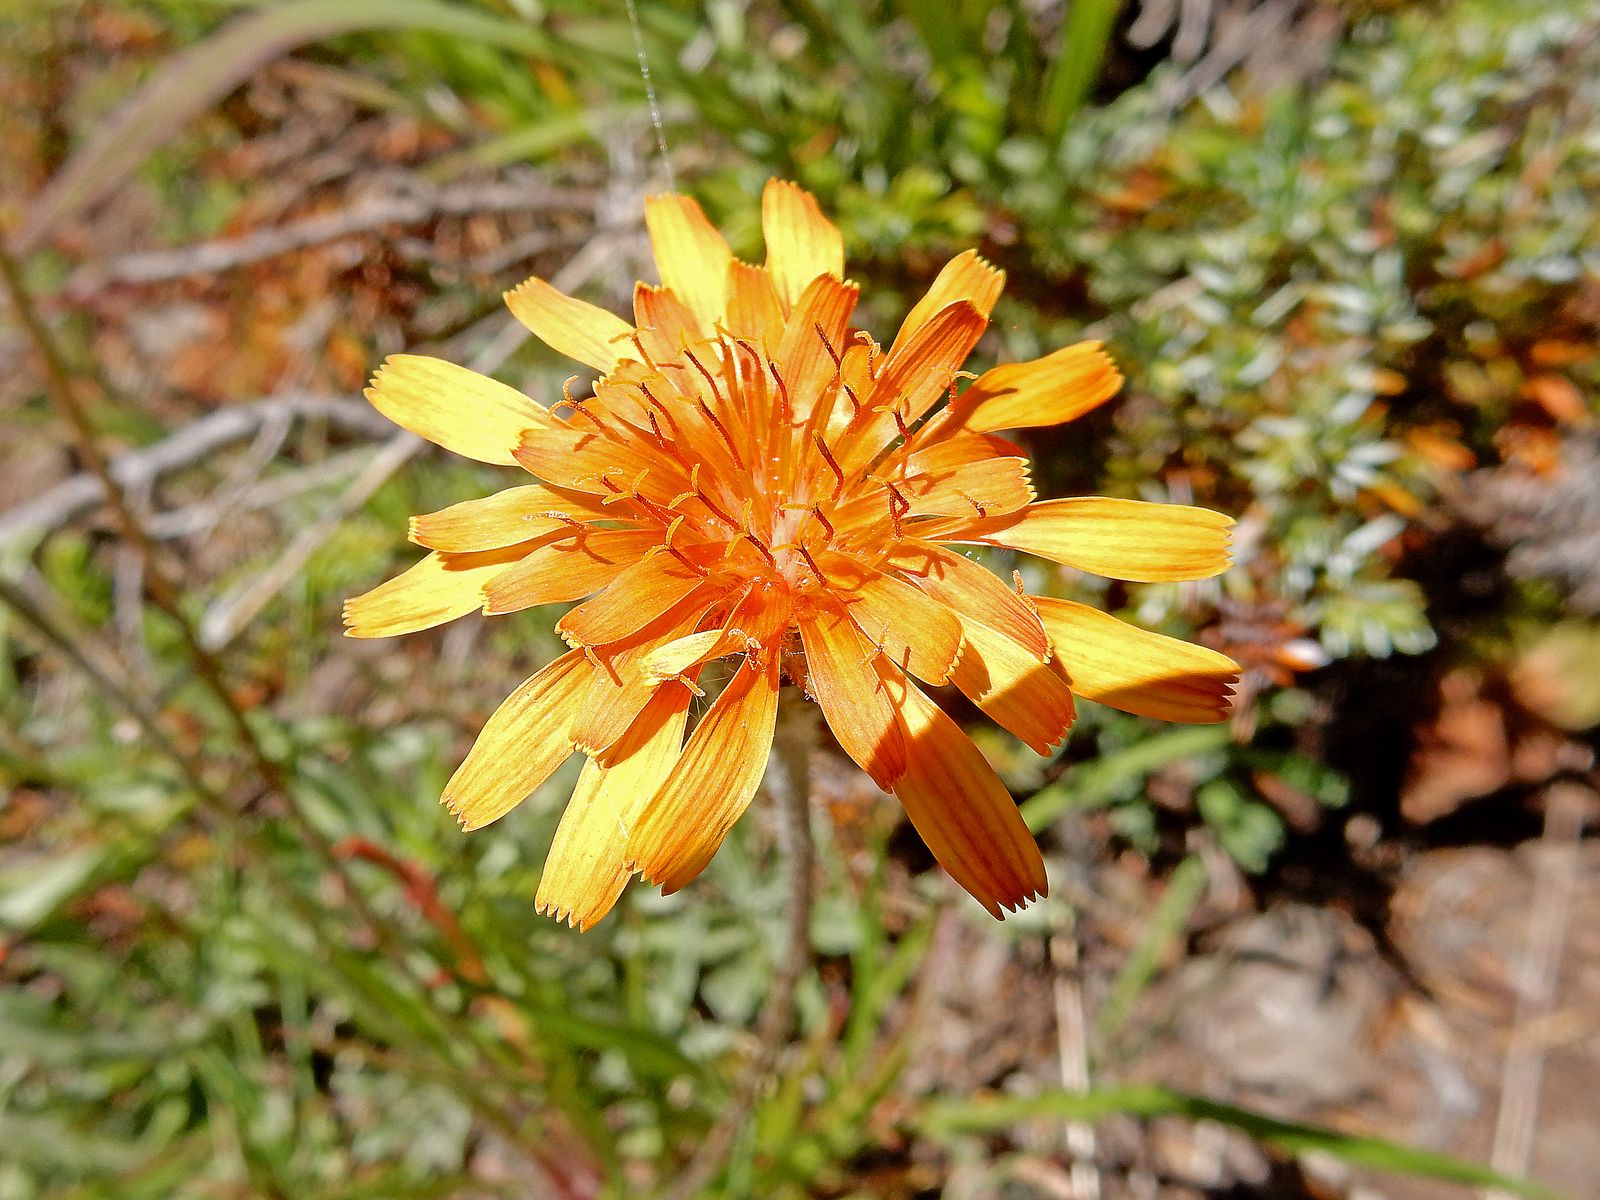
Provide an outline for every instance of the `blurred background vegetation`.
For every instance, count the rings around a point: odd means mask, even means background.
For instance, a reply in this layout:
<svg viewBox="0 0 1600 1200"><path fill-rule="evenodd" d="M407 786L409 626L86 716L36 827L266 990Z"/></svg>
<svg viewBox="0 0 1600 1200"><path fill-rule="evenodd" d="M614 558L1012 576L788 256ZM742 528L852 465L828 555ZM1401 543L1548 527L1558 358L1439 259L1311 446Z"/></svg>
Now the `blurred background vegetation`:
<svg viewBox="0 0 1600 1200"><path fill-rule="evenodd" d="M604 0L187 0L22 4L0 15L0 229L31 301L0 328L0 1198L598 1196L669 1190L699 1146L729 1137L695 1194L722 1196L1440 1196L1461 1194L1479 1162L1575 1196L1600 1196L1600 915L1594 755L1600 712L1600 18L1585 0L637 0L673 172L747 257L760 254L756 196L773 173L803 182L841 222L872 330L884 336L950 253L974 244L1009 273L984 363L1100 337L1129 376L1123 398L1081 423L1028 437L1042 493L1098 492L1209 504L1239 517L1239 564L1217 582L1110 587L1030 562L1031 582L1225 649L1248 668L1229 727L1169 728L1087 704L1064 751L1041 760L950 702L1003 772L1047 851L1053 898L999 927L953 891L881 796L818 746L819 898L795 1025L750 1113L731 1111L782 943L787 897L766 814L744 821L700 883L669 899L640 888L587 937L534 916L532 898L567 777L483 835L462 837L436 798L476 727L513 682L556 652L549 613L461 623L395 645L340 640L338 603L408 562L404 518L491 489L496 474L398 438L354 396L384 353L416 348L488 369L539 398L556 394L567 367L508 328L498 294L533 272L616 309L648 270L640 198L666 186L624 4ZM65 411L81 407L148 546L105 503ZM53 384L27 316L62 360Z"/></svg>

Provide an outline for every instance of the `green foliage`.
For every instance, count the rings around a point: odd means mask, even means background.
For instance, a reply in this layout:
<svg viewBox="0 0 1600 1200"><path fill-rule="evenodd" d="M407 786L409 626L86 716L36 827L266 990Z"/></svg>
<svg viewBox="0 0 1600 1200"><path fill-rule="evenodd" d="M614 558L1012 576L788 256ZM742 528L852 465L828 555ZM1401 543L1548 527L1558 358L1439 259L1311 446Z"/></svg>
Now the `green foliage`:
<svg viewBox="0 0 1600 1200"><path fill-rule="evenodd" d="M1335 658L1426 650L1435 635L1401 550L1444 471L1413 434L1441 430L1479 456L1520 403L1534 341L1583 333L1582 279L1597 269L1599 51L1583 38L1584 4L1467 1L1363 17L1336 51L1325 80L1251 100L1220 90L1174 113L1158 102L1170 65L1095 108L1100 57L1115 50L1114 5L1004 2L640 2L673 143L742 252L758 248L750 200L767 174L798 177L840 218L878 321L889 323L948 253L977 240L1012 276L986 356L1024 358L1088 330L1108 341L1130 379L1126 401L1064 442L1035 442L1045 486L1212 503L1241 517L1241 565L1223 585L1118 589L1095 598L1179 635L1228 607L1272 612ZM639 893L583 940L531 912L541 863L568 775L484 836L463 840L436 801L485 696L557 647L544 613L500 623L426 689L412 649L352 662L384 704L377 714L256 716L289 777L290 797L263 797L214 702L201 695L169 626L139 613L139 689L200 759L229 812L206 809L173 761L7 613L0 637L0 774L28 835L0 866L0 1200L220 1194L405 1197L492 1191L473 1159L529 1144L634 1185L668 1179L729 1100L725 1081L768 984L783 925L781 874L747 821L688 896ZM217 32L230 5L160 5L187 54L118 122L105 121L38 210L48 226L140 170L183 181L182 125L247 76L268 44L305 46L358 76L374 104L408 108L469 143L434 165L439 177L521 159L582 158L639 117L641 91L620 6L590 1L271 5ZM1151 1088L963 1103L895 1118L888 1097L907 1066L910 995L940 914L885 901L886 830L873 826L857 856L878 865L861 879L829 852L812 942L829 963L802 991L803 1039L760 1103L720 1194L793 1196L849 1186L851 1164L889 1134L929 1152L1027 1120L1179 1115L1221 1122L1290 1154L1314 1149L1358 1164L1474 1184L1505 1183L1453 1161ZM1286 839L1265 778L1326 807L1346 801L1346 781L1295 744L1311 708L1306 693L1282 685L1260 699L1260 739L1243 746L1223 727L1165 729L1088 704L1066 762L1022 807L1032 829L1046 832L1069 810L1100 810L1137 850L1171 849L1150 783L1180 781L1193 806L1181 819L1256 872ZM314 557L251 650L260 674L291 699L308 694L340 599L401 562L404 516L484 491L478 468L434 465L384 489ZM1184 858L1098 1017L1095 1054L1113 1061L1134 1004L1178 939L1204 883L1196 858ZM44 544L35 565L73 622L103 631L117 614L110 572L95 543L63 535ZM221 224L234 194L198 184L174 219L189 233ZM357 853L333 871L283 819L290 799L325 841ZM1081 591L1063 572L1029 582ZM1593 361L1568 372L1592 393Z"/></svg>

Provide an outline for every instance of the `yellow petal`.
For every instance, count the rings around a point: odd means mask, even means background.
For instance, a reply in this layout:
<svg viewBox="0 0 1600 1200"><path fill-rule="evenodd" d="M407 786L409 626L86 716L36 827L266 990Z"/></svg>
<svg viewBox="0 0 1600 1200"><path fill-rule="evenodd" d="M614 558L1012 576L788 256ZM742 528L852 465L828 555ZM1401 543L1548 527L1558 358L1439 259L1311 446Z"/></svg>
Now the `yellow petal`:
<svg viewBox="0 0 1600 1200"><path fill-rule="evenodd" d="M894 549L887 562L926 593L960 615L963 623L978 622L1024 647L1041 662L1049 657L1049 642L1038 615L1031 605L986 568L954 551L929 542L905 539Z"/></svg>
<svg viewBox="0 0 1600 1200"><path fill-rule="evenodd" d="M810 414L819 395L836 374L836 366L827 346L842 354L849 334L849 322L860 292L856 286L824 276L812 281L796 304L786 323L775 362L785 383L795 415L802 418Z"/></svg>
<svg viewBox="0 0 1600 1200"><path fill-rule="evenodd" d="M610 912L632 874L626 864L626 829L634 823L639 809L672 767L681 752L691 692L681 686L659 690L616 747L608 766L593 758L587 761L556 831L536 895L536 910L585 931Z"/></svg>
<svg viewBox="0 0 1600 1200"><path fill-rule="evenodd" d="M504 296L513 315L531 332L559 354L592 367L604 374L613 370L621 360L636 353L630 337L634 330L625 320L606 310L563 293L537 277L532 277Z"/></svg>
<svg viewBox="0 0 1600 1200"><path fill-rule="evenodd" d="M781 303L772 278L767 270L735 261L730 267L727 327L734 335L751 339L765 352L770 354L775 351L784 330L784 314L788 307Z"/></svg>
<svg viewBox="0 0 1600 1200"><path fill-rule="evenodd" d="M601 593L568 613L557 625L557 631L572 644L601 645L617 642L634 634L679 604L704 584L704 577L689 570L670 556L658 554L638 562L617 576Z"/></svg>
<svg viewBox="0 0 1600 1200"><path fill-rule="evenodd" d="M560 527L540 540L523 559L496 576L484 589L484 612L493 615L506 614L541 605L579 600L600 590L660 544L659 530L620 530Z"/></svg>
<svg viewBox="0 0 1600 1200"><path fill-rule="evenodd" d="M835 451L847 474L867 466L907 425L915 422L946 394L955 371L959 369L986 330L986 319L969 301L961 300L939 311L889 353L864 399L866 409L875 415L862 419L845 447Z"/></svg>
<svg viewBox="0 0 1600 1200"><path fill-rule="evenodd" d="M721 655L732 652L736 635L728 629L719 627L690 634L673 640L653 650L641 660L641 670L654 681L659 682L681 676L692 668Z"/></svg>
<svg viewBox="0 0 1600 1200"><path fill-rule="evenodd" d="M613 518L593 497L532 484L511 488L486 497L465 501L435 512L411 517L409 535L413 542L434 550L462 551L491 549L527 540L555 530L571 520Z"/></svg>
<svg viewBox="0 0 1600 1200"><path fill-rule="evenodd" d="M424 356L400 354L387 357L364 394L373 406L396 424L454 453L495 465L515 465L514 453L525 430L550 428L553 421L548 411L514 388L455 364Z"/></svg>
<svg viewBox="0 0 1600 1200"><path fill-rule="evenodd" d="M1072 688L1067 675L1055 660L1043 664L1019 644L976 622L963 621L964 641L951 681L998 724L1039 754L1046 755L1065 738L1075 716Z"/></svg>
<svg viewBox="0 0 1600 1200"><path fill-rule="evenodd" d="M578 750L605 759L612 748L624 735L661 687L674 688L680 685L660 681L642 669L642 662L662 646L682 637L699 624L709 602L705 597L692 594L624 642L594 650L593 657L597 667L592 684L585 695L580 716L573 723L570 734ZM692 670L686 673L691 680L698 674Z"/></svg>
<svg viewBox="0 0 1600 1200"><path fill-rule="evenodd" d="M683 753L658 792L646 802L628 837L628 865L669 893L682 887L708 864L732 826L748 807L762 778L773 738L778 694L778 665L776 659L762 668L743 664L694 730Z"/></svg>
<svg viewBox="0 0 1600 1200"><path fill-rule="evenodd" d="M882 789L888 791L907 769L906 740L874 661L875 648L843 613L817 612L799 619L809 677L809 687L841 747Z"/></svg>
<svg viewBox="0 0 1600 1200"><path fill-rule="evenodd" d="M1066 600L1042 597L1035 600L1059 661L1066 670L1075 693L1125 711L1164 720L1189 723L1214 723L1228 719L1232 689L1238 681L1239 667L1233 660L1214 650L1138 628L1098 610Z"/></svg>
<svg viewBox="0 0 1600 1200"><path fill-rule="evenodd" d="M634 306L640 339L653 361L665 364L702 336L696 318L675 294L666 289L640 283L635 286Z"/></svg>
<svg viewBox="0 0 1600 1200"><path fill-rule="evenodd" d="M837 228L824 217L814 197L793 183L772 178L763 190L761 216L763 235L767 249L767 266L786 310L794 305L809 284L821 274L843 279L845 260L843 238Z"/></svg>
<svg viewBox="0 0 1600 1200"><path fill-rule="evenodd" d="M1013 800L972 742L927 696L907 680L898 704L907 739L909 769L893 789L917 832L947 872L997 918L1048 892L1043 859Z"/></svg>
<svg viewBox="0 0 1600 1200"><path fill-rule="evenodd" d="M1197 580L1215 576L1228 568L1231 517L1198 507L1099 497L1076 497L1036 503L1011 516L974 524L964 531L944 535L940 540L983 543L1009 547L1102 576L1140 582Z"/></svg>
<svg viewBox="0 0 1600 1200"><path fill-rule="evenodd" d="M441 800L468 831L478 829L503 816L539 787L572 752L567 732L577 704L592 677L593 667L580 651L570 651L527 680L502 703L483 728L468 755L447 784Z"/></svg>
<svg viewBox="0 0 1600 1200"><path fill-rule="evenodd" d="M973 250L968 250L952 259L941 271L925 295L907 315L889 353L900 350L918 329L946 307L959 301L969 302L985 320L990 314L1004 287L1004 272L992 267Z"/></svg>
<svg viewBox="0 0 1600 1200"><path fill-rule="evenodd" d="M1096 341L1069 346L1037 360L996 367L980 376L937 421L937 427L929 425L929 436L947 436L957 428L976 433L1054 425L1075 419L1111 398L1121 387L1122 375Z"/></svg>
<svg viewBox="0 0 1600 1200"><path fill-rule="evenodd" d="M662 285L676 294L699 320L703 336L711 336L718 322L723 320L727 307L728 270L734 256L723 238L709 222L697 202L687 196L664 194L645 199L645 219Z"/></svg>
<svg viewBox="0 0 1600 1200"><path fill-rule="evenodd" d="M955 614L917 587L894 574L878 571L847 555L831 553L818 558L831 590L860 630L896 664L930 683L943 683L948 679L961 643L961 625Z"/></svg>
<svg viewBox="0 0 1600 1200"><path fill-rule="evenodd" d="M362 595L346 601L342 608L347 636L362 638L388 637L432 628L483 607L485 587L498 575L516 564L532 548L530 543L525 543L479 552L457 553L433 552L406 571Z"/></svg>

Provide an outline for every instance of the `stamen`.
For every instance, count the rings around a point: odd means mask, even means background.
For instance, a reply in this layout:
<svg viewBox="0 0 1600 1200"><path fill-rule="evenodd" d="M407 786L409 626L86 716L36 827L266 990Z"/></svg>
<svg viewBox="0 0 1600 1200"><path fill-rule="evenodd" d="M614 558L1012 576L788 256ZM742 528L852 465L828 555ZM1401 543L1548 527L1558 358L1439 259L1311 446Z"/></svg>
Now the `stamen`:
<svg viewBox="0 0 1600 1200"><path fill-rule="evenodd" d="M813 434L813 441L836 478L836 483L833 494L833 499L837 499L845 484L845 475L821 434Z"/></svg>
<svg viewBox="0 0 1600 1200"><path fill-rule="evenodd" d="M661 430L654 411L646 409L646 414L652 431L658 447L664 451L668 451L668 444Z"/></svg>
<svg viewBox="0 0 1600 1200"><path fill-rule="evenodd" d="M889 497L889 512L892 525L896 537L901 539L904 535L901 518L910 512L912 505L890 482L882 481Z"/></svg>
<svg viewBox="0 0 1600 1200"><path fill-rule="evenodd" d="M986 506L962 490L957 489L957 494L974 508L979 518L986 518L987 514Z"/></svg>
<svg viewBox="0 0 1600 1200"><path fill-rule="evenodd" d="M1017 570L1013 570L1012 574L1015 590L1019 597L1026 598L1026 591L1021 573Z"/></svg>
<svg viewBox="0 0 1600 1200"><path fill-rule="evenodd" d="M696 402L697 406L720 435L739 469L745 469L742 457L727 428L715 414L703 398L698 398Z"/></svg>
<svg viewBox="0 0 1600 1200"><path fill-rule="evenodd" d="M639 333L636 329L629 335L644 364L652 370L659 370L657 365L645 350Z"/></svg>
<svg viewBox="0 0 1600 1200"><path fill-rule="evenodd" d="M823 513L819 505L813 504L809 510L811 514L824 528L830 542L835 539L836 533L835 528Z"/></svg>
<svg viewBox="0 0 1600 1200"><path fill-rule="evenodd" d="M777 569L777 564L775 558L769 549L753 534L746 530L740 530L728 542L728 555L742 541L747 542L757 550L767 561L772 568Z"/></svg>
<svg viewBox="0 0 1600 1200"><path fill-rule="evenodd" d="M705 691L701 688L690 678L685 674L679 673L668 677L668 679L679 683L686 687L698 698L702 698L706 695Z"/></svg>
<svg viewBox="0 0 1600 1200"><path fill-rule="evenodd" d="M867 367L869 378L875 381L877 377L876 361L880 348L873 337L866 330L855 330L852 335L852 340L866 344L868 361Z"/></svg>
<svg viewBox="0 0 1600 1200"><path fill-rule="evenodd" d="M814 322L814 329L836 367L835 379L842 378L842 359L829 340L825 331L820 322Z"/></svg>
<svg viewBox="0 0 1600 1200"><path fill-rule="evenodd" d="M793 411L787 387L779 371L778 364L768 359L768 369L776 383L780 398L781 408L781 419L786 426L793 423Z"/></svg>
<svg viewBox="0 0 1600 1200"><path fill-rule="evenodd" d="M910 436L909 430L905 419L897 405L891 406L890 411L898 431L899 436L903 439L908 440Z"/></svg>
<svg viewBox="0 0 1600 1200"><path fill-rule="evenodd" d="M852 407L852 420L858 419L862 411L862 403L853 389L846 383L842 383L843 389L851 403Z"/></svg>
<svg viewBox="0 0 1600 1200"><path fill-rule="evenodd" d="M714 377L693 352L686 349L684 355L706 380L718 402L723 404L727 403L722 394Z"/></svg>
<svg viewBox="0 0 1600 1200"><path fill-rule="evenodd" d="M812 556L807 546L802 542L796 542L795 547L813 572L819 583L825 582L825 575Z"/></svg>

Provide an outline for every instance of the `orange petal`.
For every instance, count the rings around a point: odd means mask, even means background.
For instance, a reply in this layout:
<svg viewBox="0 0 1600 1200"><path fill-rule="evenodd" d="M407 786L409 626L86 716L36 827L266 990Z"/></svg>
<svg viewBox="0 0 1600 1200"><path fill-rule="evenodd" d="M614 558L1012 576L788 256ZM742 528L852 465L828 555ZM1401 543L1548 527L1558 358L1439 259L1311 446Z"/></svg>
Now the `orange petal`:
<svg viewBox="0 0 1600 1200"><path fill-rule="evenodd" d="M702 336L696 318L675 294L664 288L638 283L635 288L634 303L638 332L646 350L657 363L669 361Z"/></svg>
<svg viewBox="0 0 1600 1200"><path fill-rule="evenodd" d="M874 661L876 649L843 613L817 612L799 619L809 677L808 684L839 744L879 787L887 791L905 773L907 762L905 738Z"/></svg>
<svg viewBox="0 0 1600 1200"><path fill-rule="evenodd" d="M898 706L907 738L909 767L894 789L916 831L947 872L997 918L1048 892L1043 859L1013 800L970 739L915 685L906 680Z"/></svg>
<svg viewBox="0 0 1600 1200"><path fill-rule="evenodd" d="M918 455L908 460L906 477L899 488L911 507L906 516L988 516L1012 512L1027 506L1036 496L1029 479L1029 464L1026 458L987 456L974 461L934 470L919 470Z"/></svg>
<svg viewBox="0 0 1600 1200"><path fill-rule="evenodd" d="M986 329L986 317L964 299L938 311L887 356L864 401L876 414L851 442L851 452L840 460L849 471L852 463L864 465L897 436L901 427L889 410L897 409L904 424L914 423L946 393L954 372L961 367Z"/></svg>
<svg viewBox="0 0 1600 1200"><path fill-rule="evenodd" d="M504 296L506 303L519 322L559 354L592 367L604 374L613 370L621 360L635 353L629 336L635 331L625 320L606 310L563 293L537 277L532 277Z"/></svg>
<svg viewBox="0 0 1600 1200"><path fill-rule="evenodd" d="M522 560L494 577L483 590L484 611L492 616L510 613L545 604L560 603L581 599L600 590L661 543L659 530L617 530L561 527L544 538Z"/></svg>
<svg viewBox="0 0 1600 1200"><path fill-rule="evenodd" d="M835 448L835 454L847 475L866 467L897 437L903 427L915 422L946 393L954 373L969 355L986 328L986 319L967 301L959 301L935 314L888 356L865 396L865 414L852 423L850 435Z"/></svg>
<svg viewBox="0 0 1600 1200"><path fill-rule="evenodd" d="M828 345L842 354L849 335L849 321L859 294L857 286L823 276L813 280L797 302L787 321L777 354L776 364L784 381L796 415L804 418L811 413L818 396L836 375L835 363L818 331L826 335Z"/></svg>
<svg viewBox="0 0 1600 1200"><path fill-rule="evenodd" d="M455 364L424 356L401 354L389 356L376 372L365 394L371 404L396 424L454 453L495 465L515 465L514 453L525 430L549 428L553 421L548 411L512 387Z"/></svg>
<svg viewBox="0 0 1600 1200"><path fill-rule="evenodd" d="M614 744L619 741L660 687L674 688L680 685L662 682L644 671L642 664L653 652L690 632L700 621L709 603L705 595L692 594L623 643L594 650L593 657L598 669L569 735L583 752L604 758ZM691 679L699 672L686 672Z"/></svg>
<svg viewBox="0 0 1600 1200"><path fill-rule="evenodd" d="M569 612L557 625L557 631L573 645L602 645L624 640L675 607L704 583L704 577L690 570L668 555L657 554L638 562L617 576L608 587L597 596Z"/></svg>
<svg viewBox="0 0 1600 1200"><path fill-rule="evenodd" d="M1066 600L1042 597L1035 600L1054 646L1055 654L1070 678L1075 693L1125 711L1164 720L1189 723L1214 723L1228 719L1232 688L1238 683L1239 667L1233 660L1214 650L1138 628L1098 610Z"/></svg>
<svg viewBox="0 0 1600 1200"><path fill-rule="evenodd" d="M822 274L843 279L845 258L843 239L838 229L824 217L814 197L793 183L771 178L763 190L761 216L763 235L767 249L767 266L786 309L794 305L811 281Z"/></svg>
<svg viewBox="0 0 1600 1200"><path fill-rule="evenodd" d="M830 591L870 641L880 647L893 662L930 683L943 683L948 679L961 645L961 626L957 616L918 587L893 574L878 571L849 556L834 553L819 557Z"/></svg>
<svg viewBox="0 0 1600 1200"><path fill-rule="evenodd" d="M1042 663L1019 644L975 622L964 622L965 641L951 681L995 722L1043 756L1065 738L1076 713L1069 678L1056 661Z"/></svg>
<svg viewBox="0 0 1600 1200"><path fill-rule="evenodd" d="M682 887L707 865L733 825L748 806L760 784L772 742L778 698L778 663L776 657L765 667L742 665L695 729L683 753L658 792L646 802L628 836L628 865L669 893Z"/></svg>
<svg viewBox="0 0 1600 1200"><path fill-rule="evenodd" d="M1122 375L1096 341L1070 346L1033 361L999 366L983 374L961 395L940 420L941 431L959 427L974 433L1053 425L1075 419L1111 398L1121 387Z"/></svg>
<svg viewBox="0 0 1600 1200"><path fill-rule="evenodd" d="M783 333L785 305L781 304L778 291L768 270L735 261L730 267L727 326L734 335L753 339L769 354L774 351Z"/></svg>
<svg viewBox="0 0 1600 1200"><path fill-rule="evenodd" d="M483 607L485 587L531 551L531 542L479 552L457 553L433 552L407 570L363 595L347 600L342 609L347 636L361 638L389 637L434 627Z"/></svg>
<svg viewBox="0 0 1600 1200"><path fill-rule="evenodd" d="M558 487L604 497L616 494L618 489L635 489L659 503L669 500L687 488L689 478L675 461L636 440L616 437L582 423L585 418L579 417L572 422L527 433L514 451L515 461L532 474Z"/></svg>
<svg viewBox="0 0 1600 1200"><path fill-rule="evenodd" d="M933 543L905 539L886 561L923 591L960 615L963 621L981 624L1021 645L1042 662L1049 656L1049 642L1039 617L1030 604L986 568L956 552Z"/></svg>
<svg viewBox="0 0 1600 1200"><path fill-rule="evenodd" d="M411 541L434 550L459 551L494 549L543 535L574 519L603 519L615 517L591 497L534 484L510 488L486 497L465 501L435 512L411 517L409 533Z"/></svg>
<svg viewBox="0 0 1600 1200"><path fill-rule="evenodd" d="M969 302L986 319L992 311L1004 285L1004 272L992 267L972 249L958 255L943 268L926 294L907 315L890 349L891 354L902 349L911 336L924 324L949 305L959 301Z"/></svg>
<svg viewBox="0 0 1600 1200"><path fill-rule="evenodd" d="M720 627L692 633L668 642L654 649L641 660L640 669L648 677L658 683L681 676L691 669L719 656L733 652L736 641L743 642L733 631Z"/></svg>
<svg viewBox="0 0 1600 1200"><path fill-rule="evenodd" d="M645 220L662 284L680 298L700 322L702 334L708 337L726 313L728 268L734 257L725 240L708 221L698 203L686 196L665 193L645 199Z"/></svg>
<svg viewBox="0 0 1600 1200"><path fill-rule="evenodd" d="M689 700L692 694L685 688L660 689L616 747L608 766L593 758L587 762L554 836L536 895L536 910L585 931L606 915L619 899L632 873L626 866L626 830L636 820L637 812L681 754Z"/></svg>
<svg viewBox="0 0 1600 1200"><path fill-rule="evenodd" d="M468 755L446 785L442 801L468 831L478 829L503 816L539 787L573 751L566 733L572 713L588 685L593 669L581 651L570 651L527 680L502 703L483 728Z"/></svg>
<svg viewBox="0 0 1600 1200"><path fill-rule="evenodd" d="M963 531L942 536L941 540L1006 546L1110 578L1143 582L1197 580L1218 575L1230 565L1228 529L1234 521L1223 514L1197 507L1100 497L1076 497L1036 503L1011 516L974 524Z"/></svg>

